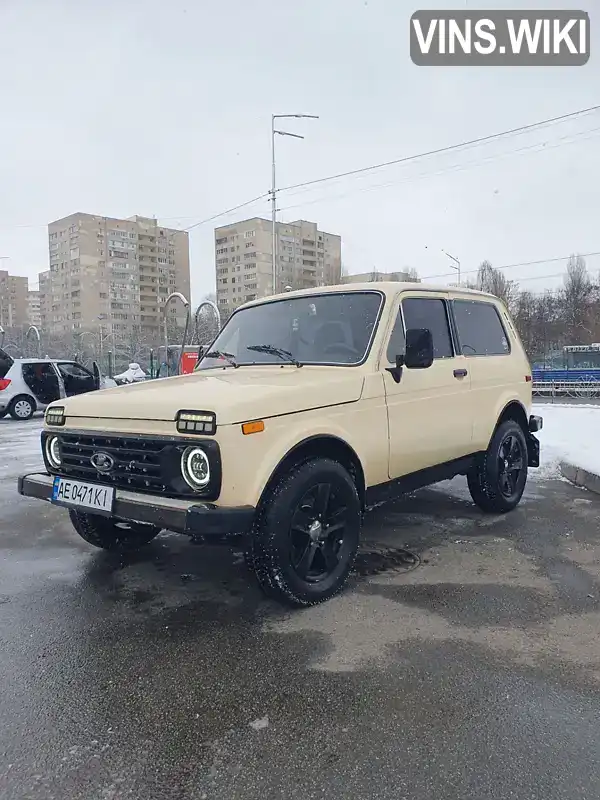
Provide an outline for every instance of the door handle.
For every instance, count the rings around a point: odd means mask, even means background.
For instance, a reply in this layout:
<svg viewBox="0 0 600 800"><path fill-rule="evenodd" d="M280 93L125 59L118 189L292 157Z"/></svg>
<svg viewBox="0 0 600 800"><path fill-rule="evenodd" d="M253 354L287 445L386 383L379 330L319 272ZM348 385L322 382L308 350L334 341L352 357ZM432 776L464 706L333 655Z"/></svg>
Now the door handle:
<svg viewBox="0 0 600 800"><path fill-rule="evenodd" d="M454 369L453 374L455 378L462 378L467 376L469 372L465 369Z"/></svg>

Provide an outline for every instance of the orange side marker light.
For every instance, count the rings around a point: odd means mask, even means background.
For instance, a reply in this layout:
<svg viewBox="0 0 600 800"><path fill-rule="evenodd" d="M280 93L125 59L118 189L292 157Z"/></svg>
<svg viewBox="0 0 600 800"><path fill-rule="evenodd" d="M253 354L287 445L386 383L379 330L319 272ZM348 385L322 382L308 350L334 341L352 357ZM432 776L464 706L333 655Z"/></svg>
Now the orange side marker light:
<svg viewBox="0 0 600 800"><path fill-rule="evenodd" d="M263 420L258 420L249 422L242 424L242 431L244 435L247 435L261 432L265 430L265 425Z"/></svg>

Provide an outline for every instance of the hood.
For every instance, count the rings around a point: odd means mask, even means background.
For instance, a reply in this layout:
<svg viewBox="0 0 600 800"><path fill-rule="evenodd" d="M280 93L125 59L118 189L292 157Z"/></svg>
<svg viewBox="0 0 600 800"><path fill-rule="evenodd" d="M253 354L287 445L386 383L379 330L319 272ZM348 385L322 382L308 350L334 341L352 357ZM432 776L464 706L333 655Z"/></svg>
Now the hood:
<svg viewBox="0 0 600 800"><path fill-rule="evenodd" d="M179 410L214 411L217 417L217 425L232 424L258 418L264 418L345 403L355 402L360 398L364 379L362 372L354 368L270 366L246 367L209 370L170 378L158 379L80 395L64 401L67 417L172 421Z"/></svg>

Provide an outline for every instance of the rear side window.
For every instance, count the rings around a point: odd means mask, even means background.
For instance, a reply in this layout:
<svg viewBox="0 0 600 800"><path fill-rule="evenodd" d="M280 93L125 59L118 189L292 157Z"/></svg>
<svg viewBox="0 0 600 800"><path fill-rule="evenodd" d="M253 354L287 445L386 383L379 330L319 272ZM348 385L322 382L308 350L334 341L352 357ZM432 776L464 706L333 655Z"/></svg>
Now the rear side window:
<svg viewBox="0 0 600 800"><path fill-rule="evenodd" d="M453 352L446 304L444 300L436 298L405 298L402 302L402 307L406 329L423 328L429 329L432 334L434 350L434 358L453 358Z"/></svg>
<svg viewBox="0 0 600 800"><path fill-rule="evenodd" d="M494 304L477 301L455 300L453 304L460 345L464 356L485 356L506 355L510 353L510 344L497 309Z"/></svg>

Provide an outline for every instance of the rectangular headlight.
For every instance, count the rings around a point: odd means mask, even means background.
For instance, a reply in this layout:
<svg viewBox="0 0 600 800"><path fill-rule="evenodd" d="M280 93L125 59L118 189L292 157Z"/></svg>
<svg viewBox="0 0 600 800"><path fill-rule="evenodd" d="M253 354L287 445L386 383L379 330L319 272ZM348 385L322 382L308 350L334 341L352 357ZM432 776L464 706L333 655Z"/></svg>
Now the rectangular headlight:
<svg viewBox="0 0 600 800"><path fill-rule="evenodd" d="M64 407L51 407L46 410L45 417L45 423L49 426L61 426L65 424L65 411Z"/></svg>
<svg viewBox="0 0 600 800"><path fill-rule="evenodd" d="M205 434L214 435L216 432L216 414L212 412L200 411L179 411L177 415L177 421L176 425L178 432L185 433Z"/></svg>

